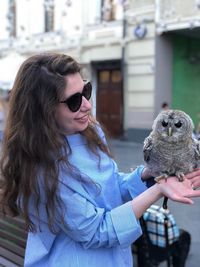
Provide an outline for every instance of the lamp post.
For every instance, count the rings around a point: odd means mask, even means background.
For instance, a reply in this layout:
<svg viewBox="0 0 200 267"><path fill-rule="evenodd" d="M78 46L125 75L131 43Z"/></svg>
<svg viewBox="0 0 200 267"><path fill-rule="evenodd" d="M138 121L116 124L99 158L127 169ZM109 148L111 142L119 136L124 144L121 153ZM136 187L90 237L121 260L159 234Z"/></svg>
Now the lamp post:
<svg viewBox="0 0 200 267"><path fill-rule="evenodd" d="M125 15L126 6L127 2L126 0L122 0L121 3L123 12L122 23L122 40L121 57L121 67L122 81L122 85L123 91L124 93L125 77L125 56L126 40L126 35L127 21ZM124 123L124 108L122 111L122 120ZM123 105L124 107L125 99L125 95L123 92Z"/></svg>

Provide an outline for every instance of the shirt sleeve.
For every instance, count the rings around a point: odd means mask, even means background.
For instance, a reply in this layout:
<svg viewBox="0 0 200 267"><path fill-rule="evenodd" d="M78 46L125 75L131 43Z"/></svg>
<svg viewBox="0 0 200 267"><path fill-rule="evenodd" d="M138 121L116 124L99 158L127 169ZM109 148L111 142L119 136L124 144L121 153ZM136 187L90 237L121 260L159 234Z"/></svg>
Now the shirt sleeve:
<svg viewBox="0 0 200 267"><path fill-rule="evenodd" d="M132 172L127 174L123 173L119 173L118 175L118 179L122 197L124 201L125 202L129 201L143 192L148 188L145 181L144 183L141 178L141 174L144 168L144 166L139 166Z"/></svg>
<svg viewBox="0 0 200 267"><path fill-rule="evenodd" d="M64 214L64 223L60 223L59 226L66 234L74 240L80 243L85 248L92 248L120 246L125 247L129 246L133 242L140 236L142 232L139 222L136 218L132 209L131 202L128 202L122 205L111 210L106 210L97 206L84 197L78 193L74 192L67 188L61 188L61 196L63 203L65 207Z"/></svg>

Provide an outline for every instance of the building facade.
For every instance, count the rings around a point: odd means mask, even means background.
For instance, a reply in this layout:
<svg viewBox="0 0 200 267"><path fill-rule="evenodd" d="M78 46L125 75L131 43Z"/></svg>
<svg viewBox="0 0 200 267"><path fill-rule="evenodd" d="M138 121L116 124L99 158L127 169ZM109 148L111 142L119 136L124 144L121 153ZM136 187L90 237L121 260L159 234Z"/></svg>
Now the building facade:
<svg viewBox="0 0 200 267"><path fill-rule="evenodd" d="M159 103L163 93L170 104L172 108L180 109L183 110L189 114L193 120L195 125L195 129L197 129L200 119L200 67L199 63L200 55L200 0L188 1L165 1L157 1L156 30L156 61L155 90L155 103ZM161 90L161 86L164 88Z"/></svg>
<svg viewBox="0 0 200 267"><path fill-rule="evenodd" d="M198 47L200 16L199 1L191 0L182 1L158 0L103 0L6 0L0 11L1 26L0 31L0 63L3 58L14 51L25 57L29 56L35 53L46 51L54 51L66 53L76 58L83 66L83 73L84 77L91 80L94 88L93 97L93 111L102 124L107 128L113 137L124 137L134 141L142 141L149 132L154 119L161 107L162 102L168 102L171 107L184 110L190 114L196 124L198 120L198 99L200 95L198 87L198 73L200 53Z"/></svg>

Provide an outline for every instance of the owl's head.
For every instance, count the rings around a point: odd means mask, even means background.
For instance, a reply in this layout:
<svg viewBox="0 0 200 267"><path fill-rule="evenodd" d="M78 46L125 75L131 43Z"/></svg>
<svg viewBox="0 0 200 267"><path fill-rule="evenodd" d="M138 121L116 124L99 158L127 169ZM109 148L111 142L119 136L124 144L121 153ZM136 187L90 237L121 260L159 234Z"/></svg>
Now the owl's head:
<svg viewBox="0 0 200 267"><path fill-rule="evenodd" d="M156 119L155 119L152 127L153 131L153 133L160 137L159 138L173 142L179 141L189 137L192 137L192 133L194 128L194 125L192 120L189 115L182 111L178 110L165 110L167 111L160 112Z"/></svg>

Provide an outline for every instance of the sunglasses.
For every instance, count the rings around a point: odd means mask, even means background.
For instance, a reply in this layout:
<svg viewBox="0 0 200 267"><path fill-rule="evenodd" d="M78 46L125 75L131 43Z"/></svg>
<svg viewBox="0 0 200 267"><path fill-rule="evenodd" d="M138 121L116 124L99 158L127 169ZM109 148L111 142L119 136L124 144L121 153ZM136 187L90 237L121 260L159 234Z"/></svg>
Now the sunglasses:
<svg viewBox="0 0 200 267"><path fill-rule="evenodd" d="M76 112L80 109L82 102L82 97L85 97L88 101L91 97L92 91L92 84L90 82L86 81L83 82L85 82L82 93L79 92L71 96L65 100L63 101L58 102L61 103L65 103L72 112Z"/></svg>

